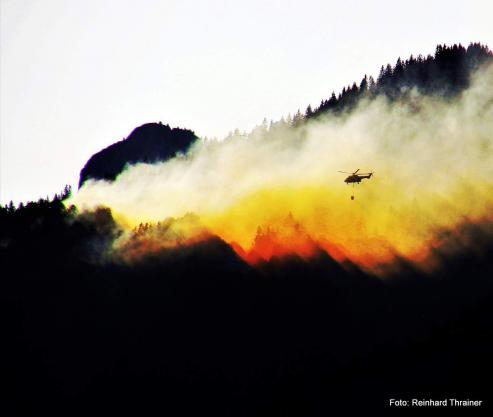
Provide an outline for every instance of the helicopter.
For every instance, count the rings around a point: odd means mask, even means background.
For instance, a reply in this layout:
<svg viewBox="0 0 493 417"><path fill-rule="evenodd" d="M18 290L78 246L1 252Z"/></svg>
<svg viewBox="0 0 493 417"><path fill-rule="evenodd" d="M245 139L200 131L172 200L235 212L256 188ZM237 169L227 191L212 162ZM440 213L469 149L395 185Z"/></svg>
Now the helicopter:
<svg viewBox="0 0 493 417"><path fill-rule="evenodd" d="M360 169L358 169L352 173L343 171L338 171L338 172L347 174L351 174L344 180L348 186L351 182L353 185L353 189L355 184L359 184L363 179L369 179L373 176L373 172L367 173L358 173ZM352 196L351 194L351 200L354 200L354 191Z"/></svg>
<svg viewBox="0 0 493 417"><path fill-rule="evenodd" d="M349 174L351 174L344 180L347 184L352 183L360 183L362 179L370 179L373 174L373 172L367 173L359 173L358 175L359 169L358 169L352 173L348 172L340 171L337 172Z"/></svg>

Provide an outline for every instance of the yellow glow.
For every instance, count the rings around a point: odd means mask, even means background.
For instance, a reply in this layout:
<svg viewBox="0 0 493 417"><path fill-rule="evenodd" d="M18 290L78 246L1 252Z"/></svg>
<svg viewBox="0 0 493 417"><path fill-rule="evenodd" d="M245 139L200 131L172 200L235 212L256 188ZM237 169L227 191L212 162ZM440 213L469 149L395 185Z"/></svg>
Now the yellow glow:
<svg viewBox="0 0 493 417"><path fill-rule="evenodd" d="M493 201L493 66L477 75L470 89L454 101L412 96L413 106L379 100L364 104L348 117L332 118L311 123L300 129L273 131L263 137L240 138L221 143L200 143L187 157L153 165L139 164L125 171L114 183L88 182L73 200L81 209L109 205L121 225L131 228L142 222L156 222L174 218L181 235L189 238L216 235L232 245L239 254L250 261L293 253L307 257L322 248L338 260L347 258L365 267L391 261L397 255L419 262L425 259L434 244L437 231L453 229L466 220L475 222L490 217ZM358 169L362 172L375 170L375 175L353 187L344 183L345 175L336 171ZM171 227L153 241L163 240L163 248L175 239ZM194 213L193 228L189 223L190 213ZM354 191L355 200L349 199Z"/></svg>

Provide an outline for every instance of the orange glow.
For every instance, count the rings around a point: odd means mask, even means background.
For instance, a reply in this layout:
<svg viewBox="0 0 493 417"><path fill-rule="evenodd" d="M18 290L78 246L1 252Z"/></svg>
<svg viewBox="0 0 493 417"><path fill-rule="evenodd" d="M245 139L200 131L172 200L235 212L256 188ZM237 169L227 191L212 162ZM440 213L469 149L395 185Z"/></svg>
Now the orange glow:
<svg viewBox="0 0 493 417"><path fill-rule="evenodd" d="M368 271L381 275L392 269L391 265L397 257L408 260L425 271L437 265L430 253L442 243L436 234L438 230L446 230L453 234L455 229L464 220L464 216L454 216L447 212L445 203L438 203L431 198L426 202L431 205L427 212L430 220L425 223L422 212L416 212L413 206L400 206L388 199L388 193L381 196L377 203L367 203L372 186L382 188L377 179L374 185L369 183L366 189L360 188L357 201L346 199L347 195L341 192L337 194L323 186L285 187L261 190L247 196L219 213L206 213L201 216L190 214L149 225L139 225L114 245L120 257L129 261L162 249L188 246L216 236L227 242L240 257L251 265L277 257L281 258L292 255L308 260L322 251L341 263L349 261ZM469 220L477 223L486 217L472 211ZM463 200L465 213L468 200Z"/></svg>
<svg viewBox="0 0 493 417"><path fill-rule="evenodd" d="M255 264L261 261L267 261L274 257L282 257L294 254L302 258L307 259L313 256L319 248L317 244L304 230L302 226L293 219L291 214L277 227L272 227L268 226L263 230L260 226L257 230L255 237L251 246L248 250L243 249L238 243L232 241L231 245L238 255L251 264Z"/></svg>

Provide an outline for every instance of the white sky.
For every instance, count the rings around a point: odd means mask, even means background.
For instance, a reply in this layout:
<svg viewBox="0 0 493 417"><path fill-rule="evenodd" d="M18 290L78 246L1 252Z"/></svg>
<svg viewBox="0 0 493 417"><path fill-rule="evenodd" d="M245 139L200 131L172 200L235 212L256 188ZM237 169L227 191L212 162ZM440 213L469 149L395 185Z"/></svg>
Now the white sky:
<svg viewBox="0 0 493 417"><path fill-rule="evenodd" d="M64 185L77 183L79 171L92 154L129 134L132 129L146 122L159 121L194 130L197 135L222 137L235 128L249 130L264 118L276 120L308 105L317 106L320 101L367 74L377 76L380 65L413 55L433 53L436 45L479 41L493 47L493 2L489 0L447 1L415 0L411 2L348 0L341 1L319 0L288 1L248 0L242 1L200 0L0 0L0 202L34 199L61 191Z"/></svg>

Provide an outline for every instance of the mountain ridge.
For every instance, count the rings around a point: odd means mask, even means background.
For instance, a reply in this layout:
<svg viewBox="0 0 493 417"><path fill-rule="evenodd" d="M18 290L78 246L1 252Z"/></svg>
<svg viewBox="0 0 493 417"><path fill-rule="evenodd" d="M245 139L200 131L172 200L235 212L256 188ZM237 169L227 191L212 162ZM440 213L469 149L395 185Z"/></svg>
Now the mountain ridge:
<svg viewBox="0 0 493 417"><path fill-rule="evenodd" d="M269 129L265 118L261 126L254 127L253 132L259 129L265 132L277 126L289 126L295 128L310 120L332 114L335 115L351 111L362 99L371 100L383 96L392 101L408 99L412 89L423 95L438 95L451 98L459 94L469 86L471 75L482 65L493 62L493 54L487 46L480 43L472 43L466 48L459 43L451 46L437 45L434 55L411 57L406 60L397 59L395 66L382 65L377 81L365 75L359 84L355 82L340 92L337 97L333 91L330 99L322 100L319 106L314 109L309 105L303 114L299 110L294 116L271 123ZM113 144L92 155L80 172L79 189L88 179L95 179L112 181L129 165L140 162L151 163L165 161L173 157L178 153L185 153L198 138L193 131L188 129L173 128L160 123L147 123L134 129L127 138ZM234 133L230 133L225 139L241 136L237 128Z"/></svg>
<svg viewBox="0 0 493 417"><path fill-rule="evenodd" d="M112 144L91 156L82 169L80 173L79 184L79 188L89 179L113 180L124 170L127 165L141 162L152 163L166 160L174 156L178 153L185 153L193 143L198 139L194 132L188 129L173 128L160 122L158 123L146 123L134 129L127 138Z"/></svg>

